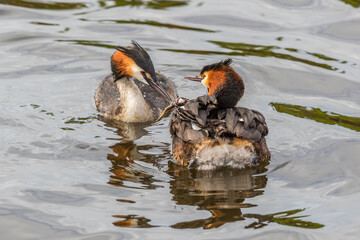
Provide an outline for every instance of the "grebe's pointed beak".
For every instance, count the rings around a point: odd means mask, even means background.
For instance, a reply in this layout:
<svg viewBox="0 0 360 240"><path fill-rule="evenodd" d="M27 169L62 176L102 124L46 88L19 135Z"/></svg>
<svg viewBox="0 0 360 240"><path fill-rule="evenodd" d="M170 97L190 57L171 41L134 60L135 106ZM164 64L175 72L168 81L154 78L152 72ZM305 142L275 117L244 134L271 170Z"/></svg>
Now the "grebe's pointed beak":
<svg viewBox="0 0 360 240"><path fill-rule="evenodd" d="M142 73L142 74L144 78L150 86L160 94L164 99L166 101L170 104L171 104L173 100L171 98L156 82L152 79L147 77L145 73Z"/></svg>
<svg viewBox="0 0 360 240"><path fill-rule="evenodd" d="M184 77L185 79L193 81L201 82L203 79L202 77Z"/></svg>

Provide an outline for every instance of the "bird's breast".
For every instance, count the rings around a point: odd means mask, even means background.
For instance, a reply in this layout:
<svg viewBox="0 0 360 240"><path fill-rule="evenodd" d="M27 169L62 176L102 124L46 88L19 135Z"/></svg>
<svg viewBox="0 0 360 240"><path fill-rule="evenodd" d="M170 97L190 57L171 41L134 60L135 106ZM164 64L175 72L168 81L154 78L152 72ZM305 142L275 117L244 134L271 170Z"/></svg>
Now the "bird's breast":
<svg viewBox="0 0 360 240"><path fill-rule="evenodd" d="M121 112L119 115L119 120L127 122L149 122L155 119L153 112L148 104L145 100L141 92L137 86L130 79L123 81L117 81L118 88L120 96Z"/></svg>

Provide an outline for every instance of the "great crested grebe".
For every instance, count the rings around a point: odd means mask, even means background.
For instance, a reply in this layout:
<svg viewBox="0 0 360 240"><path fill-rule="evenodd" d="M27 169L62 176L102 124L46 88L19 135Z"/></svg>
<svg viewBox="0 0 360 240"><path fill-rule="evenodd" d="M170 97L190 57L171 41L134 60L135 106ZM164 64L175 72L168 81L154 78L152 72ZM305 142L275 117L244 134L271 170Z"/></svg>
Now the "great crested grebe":
<svg viewBox="0 0 360 240"><path fill-rule="evenodd" d="M175 103L175 110L171 116L170 125L170 131L173 140L173 144L172 148L174 157L180 164L200 170L210 170L220 167L226 166L239 169L242 168L255 166L260 163L266 164L270 158L270 153L267 147L265 137L269 131L264 116L258 111L240 107L235 107L237 103L243 95L244 91L244 83L242 79L234 70L230 65L232 59L227 59L217 63L205 66L202 70L199 77L186 77L186 79L194 81L201 81L208 89L208 95L202 96L194 100L190 100L182 98L177 99Z"/></svg>
<svg viewBox="0 0 360 240"><path fill-rule="evenodd" d="M164 109L169 105L171 101L177 98L177 91L175 86L172 81L160 73L156 73L150 57L146 51L136 42L132 40L132 46L126 47L118 47L116 52L111 56L111 65L112 73L100 82L95 94L95 104L97 109L106 119L119 120L125 122L152 122L156 120Z"/></svg>

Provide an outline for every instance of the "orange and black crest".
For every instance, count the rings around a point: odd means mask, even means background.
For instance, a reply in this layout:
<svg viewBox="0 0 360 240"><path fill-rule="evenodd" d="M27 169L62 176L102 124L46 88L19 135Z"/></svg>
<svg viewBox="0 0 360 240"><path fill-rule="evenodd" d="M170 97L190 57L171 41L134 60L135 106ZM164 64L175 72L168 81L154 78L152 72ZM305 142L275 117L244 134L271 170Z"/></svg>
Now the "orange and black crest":
<svg viewBox="0 0 360 240"><path fill-rule="evenodd" d="M128 57L132 59L135 63L137 65L146 72L154 79L152 80L156 80L155 74L155 70L151 59L149 55L144 48L141 47L136 41L132 40L132 46L130 47L120 47L122 46L117 47L117 50L121 52Z"/></svg>
<svg viewBox="0 0 360 240"><path fill-rule="evenodd" d="M155 73L155 69L150 57L148 53L137 42L131 40L132 46L128 47L122 47L120 46L115 49L119 50L113 54L111 61L111 66L112 70L115 75L116 79L122 78L127 75L126 69L130 63L134 63L150 75L152 79L156 81ZM127 61L123 56L129 57Z"/></svg>
<svg viewBox="0 0 360 240"><path fill-rule="evenodd" d="M200 75L204 73L205 72L212 70L214 71L219 69L223 66L228 66L232 63L232 59L228 58L227 59L220 61L220 62L205 66L203 68L201 71Z"/></svg>

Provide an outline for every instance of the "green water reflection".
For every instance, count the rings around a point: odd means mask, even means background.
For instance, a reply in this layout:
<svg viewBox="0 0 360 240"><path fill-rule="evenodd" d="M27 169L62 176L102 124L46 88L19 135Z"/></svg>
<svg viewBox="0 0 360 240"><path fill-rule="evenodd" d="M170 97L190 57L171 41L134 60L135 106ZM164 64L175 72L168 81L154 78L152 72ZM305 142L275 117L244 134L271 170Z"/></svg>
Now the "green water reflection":
<svg viewBox="0 0 360 240"><path fill-rule="evenodd" d="M95 115L90 115L92 116L82 117L72 117L64 122L66 123L64 124L83 124L92 122L95 119L97 119L97 116Z"/></svg>
<svg viewBox="0 0 360 240"><path fill-rule="evenodd" d="M241 43L221 42L219 41L208 41L215 44L223 48L229 49L242 52L246 56L272 57L289 60L293 61L300 62L310 65L324 68L330 70L338 70L338 69L329 65L312 61L307 59L300 58L287 54L275 52L274 50L281 50L291 52L295 52L297 53L302 51L292 48L281 48L277 46L269 46ZM339 60L329 57L319 53L304 52L304 53L312 56L322 60L331 61L335 61L340 62Z"/></svg>
<svg viewBox="0 0 360 240"><path fill-rule="evenodd" d="M137 0L101 0L97 2L99 3L99 5L103 8L110 8L122 6L133 6L131 7L143 6L147 8L156 9L161 10L173 7L185 6L190 2L188 1L181 1L161 0L153 0L149 1Z"/></svg>
<svg viewBox="0 0 360 240"><path fill-rule="evenodd" d="M28 1L22 0L0 0L0 4L10 5L15 6L29 8L37 9L58 10L68 10L86 8L86 4L79 2L72 3L62 2L41 2L26 0Z"/></svg>
<svg viewBox="0 0 360 240"><path fill-rule="evenodd" d="M45 109L42 109L38 112L52 117L54 116L54 113L50 112L49 111ZM33 109L37 109L41 107L40 105L36 104L29 104L29 107L31 107ZM26 105L22 105L19 107L27 107L28 105L24 104Z"/></svg>
<svg viewBox="0 0 360 240"><path fill-rule="evenodd" d="M304 209L299 209L270 214L263 215L259 214L242 214L240 209L224 209L220 210L211 210L212 216L207 219L184 222L173 225L172 227L177 229L198 228L210 229L219 227L226 223L242 220L256 219L257 220L244 227L248 229L250 228L257 229L267 226L271 223L276 223L292 227L296 227L310 229L317 229L325 226L322 224L302 220L302 218L308 217L308 215L287 217L297 213L306 210Z"/></svg>
<svg viewBox="0 0 360 240"><path fill-rule="evenodd" d="M352 6L356 8L360 7L360 0L339 0L341 1Z"/></svg>
<svg viewBox="0 0 360 240"><path fill-rule="evenodd" d="M306 209L297 209L295 210L286 211L270 214L265 215L255 214L244 214L244 217L249 218L253 218L257 219L257 221L252 223L245 227L246 228L252 228L257 229L268 225L269 223L274 222L279 224L284 225L295 227L305 228L310 229L315 229L320 228L325 226L323 224L315 223L314 222L301 220L301 218L308 217L308 215L296 216L292 216L292 215L296 214L305 210Z"/></svg>
<svg viewBox="0 0 360 240"><path fill-rule="evenodd" d="M145 21L139 20L102 20L98 22L113 22L121 24L130 24L147 25L157 27L163 27L173 29L188 30L192 31L207 32L217 32L215 31L206 29L189 27L185 26L178 25L165 23L161 23L156 21L148 20L143 20Z"/></svg>
<svg viewBox="0 0 360 240"><path fill-rule="evenodd" d="M281 103L276 103L272 102L268 104L273 107L273 109L279 112L288 114L292 115L296 117L310 119L322 123L332 125L336 125L360 132L360 118L356 117L351 117L331 112L327 112L323 111L319 108L306 107L298 105L294 105Z"/></svg>
<svg viewBox="0 0 360 240"><path fill-rule="evenodd" d="M160 49L166 51L179 52L191 54L210 55L217 55L240 56L245 56L268 57L275 57L275 58L288 60L296 62L300 62L305 64L330 70L335 71L339 69L326 63L322 63L294 56L289 53L294 54L294 53L305 54L323 61L331 61L340 63L344 64L348 62L342 61L323 55L325 54L306 52L292 48L281 48L277 46L273 46L259 45L243 43L237 43L214 41L208 41L226 49L233 50L230 52L213 51L195 50L171 49ZM275 51L284 51L288 53L280 53Z"/></svg>
<svg viewBox="0 0 360 240"><path fill-rule="evenodd" d="M37 25L50 26L59 26L59 24L48 23L44 22L31 22L29 23Z"/></svg>

